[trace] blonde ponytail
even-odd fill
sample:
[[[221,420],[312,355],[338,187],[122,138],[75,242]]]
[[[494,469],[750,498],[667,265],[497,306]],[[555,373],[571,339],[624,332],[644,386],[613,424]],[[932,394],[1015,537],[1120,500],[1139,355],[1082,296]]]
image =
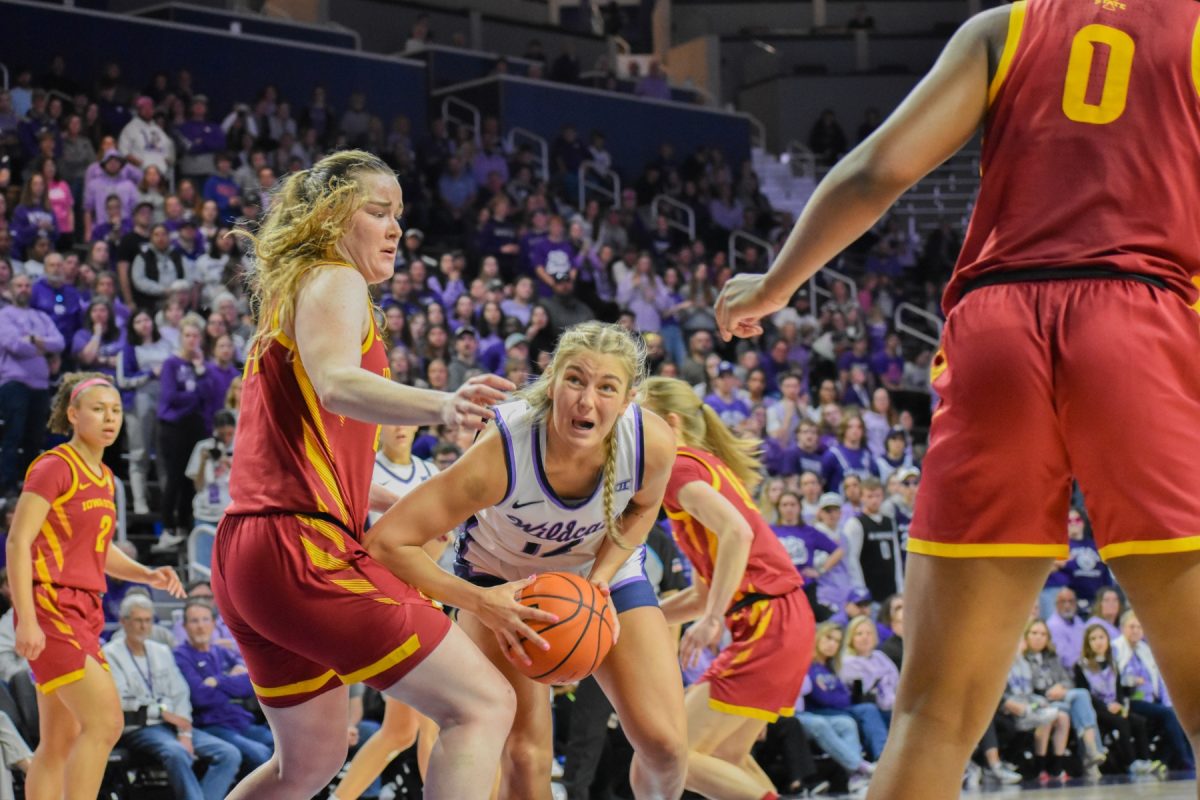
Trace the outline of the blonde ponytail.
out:
[[[663,417],[674,412],[681,421],[683,438],[689,445],[709,452],[721,459],[743,483],[751,491],[762,481],[760,456],[763,442],[754,438],[737,436],[729,429],[712,408],[702,402],[690,386],[677,378],[653,377],[645,382],[642,389],[642,405]]]

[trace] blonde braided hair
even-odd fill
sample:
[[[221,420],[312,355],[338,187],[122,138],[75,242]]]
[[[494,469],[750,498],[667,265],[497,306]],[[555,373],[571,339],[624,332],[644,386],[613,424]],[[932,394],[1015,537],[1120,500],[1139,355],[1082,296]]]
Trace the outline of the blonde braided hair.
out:
[[[633,392],[645,376],[645,347],[641,339],[617,325],[592,321],[570,327],[560,336],[549,364],[537,381],[516,394],[530,405],[531,419],[537,424],[543,424],[551,409],[554,385],[570,360],[584,353],[614,356],[627,375],[627,391]],[[607,536],[621,549],[630,550],[635,549],[621,535],[617,512],[614,508],[617,478],[617,445],[615,426],[605,439],[606,453],[603,475],[602,501]]]

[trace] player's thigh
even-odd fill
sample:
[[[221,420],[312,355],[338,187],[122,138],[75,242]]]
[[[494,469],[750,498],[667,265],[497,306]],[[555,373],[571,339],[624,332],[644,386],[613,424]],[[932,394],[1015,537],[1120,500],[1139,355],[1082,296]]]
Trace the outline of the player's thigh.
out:
[[[595,673],[595,677],[616,711],[624,729],[635,749],[643,750],[652,749],[661,755],[686,750],[687,723],[684,709],[682,680],[676,653],[676,646],[660,609],[655,606],[641,606],[620,614],[620,638]]]
[[[60,687],[56,692],[63,704],[82,727],[109,732],[114,742],[119,737],[124,719],[119,696],[111,674],[90,656],[85,659],[83,678]]]
[[[1027,285],[1001,285],[970,292],[951,313],[931,372],[940,403],[934,413],[910,539],[911,552],[973,554],[997,554],[1013,547],[1060,547],[1065,557],[1063,522],[1069,501],[1070,469],[1054,409],[1053,333],[1038,322],[1042,309]]]
[[[550,709],[551,701],[549,687],[525,676],[505,657],[493,632],[471,613],[459,610],[458,623],[463,631],[493,670],[499,673],[515,695],[516,712],[509,738],[525,747],[533,746],[549,750],[552,746],[552,721]]]
[[[295,705],[284,707],[261,705],[272,732],[275,745],[275,755],[285,776],[313,772],[333,774],[344,761],[348,747],[349,709],[349,695],[347,686],[338,686]]]
[[[1050,559],[1018,558],[943,558],[914,554],[909,557],[905,594],[905,655],[895,713],[914,715],[938,725],[937,731],[953,742],[974,745],[994,711],[992,699],[1000,696],[1029,611],[1053,563]]]
[[[710,704],[710,686],[708,682],[702,681],[689,686],[685,694],[685,709],[687,721],[687,737],[690,750],[712,755],[724,749],[726,742],[738,732],[748,719],[714,710]]]
[[[1200,492],[1196,492],[1195,477],[1200,475],[1200,315],[1172,293],[1130,281],[1088,281],[1074,290],[1077,313],[1070,315],[1064,334],[1058,387],[1063,428],[1074,471],[1082,487],[1101,553],[1107,557],[1136,553],[1161,553],[1200,548]]]

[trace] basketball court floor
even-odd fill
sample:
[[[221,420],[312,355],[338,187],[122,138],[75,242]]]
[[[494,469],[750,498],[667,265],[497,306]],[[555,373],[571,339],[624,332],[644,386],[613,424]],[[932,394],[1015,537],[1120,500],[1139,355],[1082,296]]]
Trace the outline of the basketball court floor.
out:
[[[979,797],[990,798],[1003,795],[1031,800],[1197,800],[1196,782],[1194,778],[1181,775],[1175,779],[1163,781],[1152,779],[1106,778],[1098,783],[1075,780],[1065,784],[1052,783],[1044,786],[1034,783],[1027,783],[1022,786],[990,788],[965,792],[963,798]]]

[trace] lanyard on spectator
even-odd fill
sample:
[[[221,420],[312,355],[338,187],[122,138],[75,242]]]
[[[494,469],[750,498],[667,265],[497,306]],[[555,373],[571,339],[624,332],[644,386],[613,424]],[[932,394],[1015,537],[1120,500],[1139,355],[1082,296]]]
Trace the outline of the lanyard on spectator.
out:
[[[153,700],[157,701],[152,680],[152,666],[150,663],[149,652],[147,651],[145,656],[147,663],[147,670],[144,674],[138,664],[136,658],[126,642],[125,647],[130,656],[136,671],[148,688],[151,694]]]

